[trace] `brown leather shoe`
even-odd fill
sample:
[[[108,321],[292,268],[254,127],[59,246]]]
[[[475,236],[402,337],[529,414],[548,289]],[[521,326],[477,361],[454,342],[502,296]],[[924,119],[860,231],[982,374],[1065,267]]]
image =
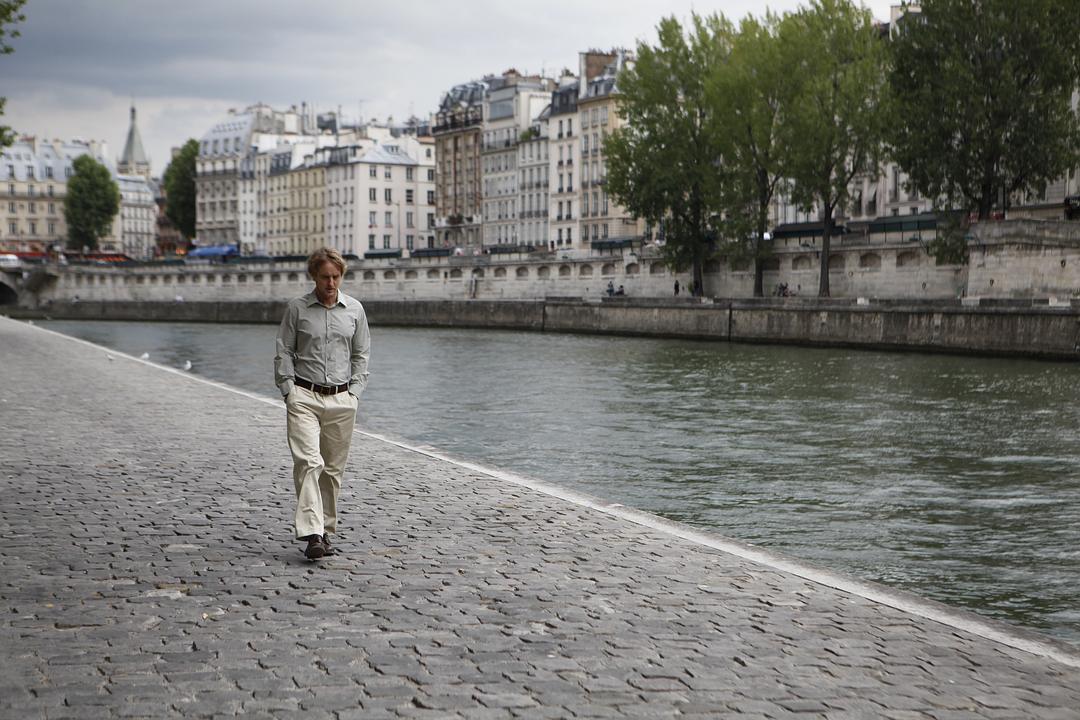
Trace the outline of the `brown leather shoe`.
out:
[[[307,537],[308,544],[304,554],[307,558],[312,560],[322,558],[326,553],[327,548],[323,541],[322,537],[318,535],[311,535]]]
[[[325,548],[325,555],[328,556],[336,554],[332,547],[330,539],[328,534],[324,534],[322,537],[322,541]]]

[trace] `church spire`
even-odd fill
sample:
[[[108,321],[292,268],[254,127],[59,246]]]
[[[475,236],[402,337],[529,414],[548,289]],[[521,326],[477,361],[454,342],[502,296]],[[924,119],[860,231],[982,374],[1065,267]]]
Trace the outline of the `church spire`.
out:
[[[136,125],[136,109],[133,102],[130,112],[130,125],[122,155],[117,166],[117,171],[121,174],[139,175],[150,178],[150,165],[143,148],[141,138]]]

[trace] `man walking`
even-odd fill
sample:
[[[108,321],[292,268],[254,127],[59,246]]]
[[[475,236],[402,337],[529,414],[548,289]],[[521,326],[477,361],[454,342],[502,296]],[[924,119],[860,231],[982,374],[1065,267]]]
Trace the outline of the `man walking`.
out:
[[[312,253],[307,262],[308,274],[316,285],[312,291],[288,302],[276,340],[275,381],[286,402],[288,443],[293,459],[293,475],[297,500],[294,524],[296,538],[308,542],[304,554],[311,560],[332,553],[329,536],[337,531],[337,503],[343,471],[348,456],[359,399],[367,383],[370,339],[365,312],[360,302],[338,290],[346,268],[345,261],[336,249],[323,248]]]

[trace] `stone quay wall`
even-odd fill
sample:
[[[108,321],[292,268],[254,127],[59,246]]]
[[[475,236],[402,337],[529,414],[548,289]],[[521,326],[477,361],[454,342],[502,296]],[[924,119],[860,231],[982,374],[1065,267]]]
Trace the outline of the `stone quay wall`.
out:
[[[749,301],[650,300],[617,298],[594,301],[563,299],[532,301],[363,300],[372,325],[477,328],[638,336],[938,352],[1080,360],[1080,303],[1065,306],[1035,305],[1007,301],[861,304],[838,300],[823,301],[798,298]],[[65,319],[216,322],[278,323],[285,302],[82,302],[53,304],[48,310],[14,310],[14,316]]]
[[[937,264],[926,250],[933,233],[880,235],[848,234],[833,239],[829,260],[831,297],[920,301],[965,298],[1067,300],[1080,297],[1080,222],[1012,220],[975,226],[969,234],[970,263],[963,265]],[[587,255],[551,254],[487,255],[454,257],[369,259],[351,262],[344,282],[345,291],[366,300],[536,300],[554,297],[601,298],[609,287],[623,286],[628,298],[671,298],[676,280],[685,293],[692,276],[669,269],[655,247]],[[165,302],[178,298],[202,302],[280,302],[307,290],[309,284],[303,263],[246,261],[223,264],[138,265],[129,267],[51,265],[0,272],[0,303],[34,307],[71,300]],[[816,297],[821,260],[820,241],[815,238],[777,238],[763,275],[766,294],[783,284],[800,297]],[[731,299],[752,297],[753,275],[749,267],[720,258],[705,264],[704,294],[708,297]]]

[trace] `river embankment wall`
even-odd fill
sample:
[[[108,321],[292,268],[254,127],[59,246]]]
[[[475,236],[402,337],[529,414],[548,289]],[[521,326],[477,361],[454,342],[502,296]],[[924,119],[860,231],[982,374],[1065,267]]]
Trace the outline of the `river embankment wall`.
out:
[[[452,327],[637,336],[917,351],[1080,360],[1080,303],[1061,305],[980,301],[895,304],[802,299],[741,300],[611,299],[596,301],[563,298],[532,301],[364,300],[372,326]],[[284,309],[284,302],[116,302],[82,301],[54,304],[46,309],[9,309],[13,317],[94,320],[278,323]]]

